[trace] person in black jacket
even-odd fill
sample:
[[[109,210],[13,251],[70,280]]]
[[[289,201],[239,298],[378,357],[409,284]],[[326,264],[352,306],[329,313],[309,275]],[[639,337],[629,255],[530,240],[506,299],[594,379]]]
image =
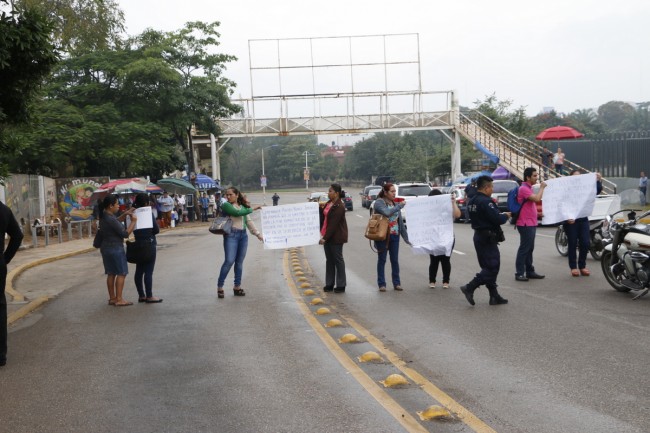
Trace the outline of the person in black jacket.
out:
[[[7,305],[5,293],[7,272],[7,266],[13,258],[21,244],[23,238],[23,234],[11,210],[4,204],[0,202],[0,237],[3,241],[3,246],[4,250],[2,255],[0,255],[0,366],[6,365],[7,355],[7,340],[8,336],[7,325]],[[4,248],[5,233],[9,236],[10,240],[6,248]]]
[[[346,210],[341,198],[345,196],[340,184],[335,183],[330,186],[328,193],[329,201],[319,208],[321,232],[321,238],[319,242],[324,248],[326,259],[326,274],[324,292],[330,292],[341,293],[345,292],[346,280],[345,263],[343,257],[343,244],[348,242],[348,231],[346,219]]]
[[[151,259],[146,262],[136,264],[136,270],[134,276],[134,281],[139,295],[138,302],[153,303],[158,303],[163,302],[161,298],[154,297],[152,293],[153,275],[156,259],[156,250],[157,244],[155,236],[160,232],[159,227],[152,213],[152,228],[140,229],[135,229],[133,232],[136,242],[145,242],[151,247]],[[133,208],[140,208],[150,206],[150,199],[146,193],[139,193],[135,198]]]
[[[496,282],[500,266],[500,253],[498,247],[498,242],[502,241],[503,232],[500,226],[508,221],[511,216],[510,212],[501,213],[491,197],[493,190],[493,179],[489,176],[480,176],[477,180],[477,193],[470,201],[468,205],[472,227],[474,234],[473,240],[478,260],[481,270],[468,284],[461,286],[461,290],[470,304],[475,305],[473,294],[476,288],[484,284],[488,290],[490,295],[489,305],[507,304],[508,300],[501,297],[497,290]]]

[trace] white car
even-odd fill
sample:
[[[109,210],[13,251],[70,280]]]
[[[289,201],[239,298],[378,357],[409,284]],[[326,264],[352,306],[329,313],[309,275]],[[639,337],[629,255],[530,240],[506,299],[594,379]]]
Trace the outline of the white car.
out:
[[[395,185],[396,191],[395,202],[406,201],[416,197],[424,196],[428,196],[428,195],[432,189],[427,183],[413,182],[396,183]],[[406,221],[406,207],[402,211],[402,217],[405,223]],[[370,214],[374,213],[374,200],[370,206]]]

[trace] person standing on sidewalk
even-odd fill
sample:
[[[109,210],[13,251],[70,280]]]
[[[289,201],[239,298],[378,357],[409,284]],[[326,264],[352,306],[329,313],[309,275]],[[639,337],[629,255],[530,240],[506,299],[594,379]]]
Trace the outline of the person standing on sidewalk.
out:
[[[516,224],[520,237],[520,244],[517,252],[516,261],[516,271],[515,280],[524,282],[530,279],[542,279],[546,276],[538,274],[535,270],[533,263],[533,255],[538,217],[536,204],[542,200],[543,193],[546,186],[545,182],[541,183],[540,188],[537,194],[533,194],[532,187],[538,182],[538,174],[535,168],[531,167],[527,167],[524,171],[524,180],[518,190],[517,199],[522,205]]]
[[[640,198],[640,202],[641,206],[646,206],[646,199],[647,187],[648,179],[643,171],[640,174],[639,184]]]
[[[169,195],[167,191],[163,191],[163,196],[158,199],[158,203],[160,204],[160,210],[162,214],[161,218],[164,222],[165,227],[171,227],[171,212],[174,207],[174,200]]]
[[[23,238],[23,234],[12,212],[4,203],[0,202],[0,237],[3,241],[3,253],[0,257],[0,366],[6,365],[7,357],[7,341],[8,337],[7,322],[7,304],[5,292],[7,272],[7,266],[13,258],[21,244]],[[10,237],[8,245],[4,248],[5,233]]]
[[[155,237],[159,232],[159,228],[155,218],[152,216],[152,228],[135,229],[133,233],[137,242],[146,242],[150,245],[151,251],[151,258],[148,262],[142,263],[137,263],[134,278],[135,285],[139,296],[138,302],[153,303],[158,303],[163,302],[161,298],[154,297],[152,292],[153,280],[153,275],[156,259],[157,242]],[[135,209],[149,206],[149,196],[145,193],[139,193],[135,198],[133,205]]]
[[[209,199],[206,194],[205,192],[201,192],[201,196],[199,199],[201,211],[201,221],[204,222],[208,222],[208,217]]]
[[[115,215],[119,210],[119,205],[117,195],[110,194],[105,197],[102,204],[100,226],[99,230],[102,232],[102,240],[100,250],[102,256],[105,272],[107,276],[107,285],[109,297],[108,305],[125,306],[132,305],[132,302],[124,300],[122,296],[124,286],[125,278],[128,273],[128,265],[124,245],[124,239],[128,238],[133,231],[137,221],[137,216],[133,213],[135,209],[131,208],[121,215],[118,219]],[[131,222],[126,230],[121,223],[127,216],[130,216]]]
[[[502,241],[503,232],[500,226],[508,221],[511,216],[510,212],[501,213],[491,198],[493,191],[493,179],[489,176],[480,176],[477,180],[477,194],[468,204],[472,228],[474,232],[473,241],[481,271],[467,284],[460,288],[470,305],[476,305],[473,296],[475,290],[481,285],[485,285],[490,294],[489,305],[496,305],[507,304],[508,300],[501,297],[498,291],[496,282],[500,267],[500,252],[497,244]]]
[[[346,282],[345,262],[343,256],[343,244],[348,242],[348,229],[346,219],[346,210],[341,198],[346,196],[340,184],[335,183],[330,186],[328,193],[329,201],[319,208],[321,231],[321,237],[319,244],[324,246],[324,250],[326,258],[326,274],[324,292],[330,292],[341,293],[345,292]]]
[[[218,298],[224,298],[223,286],[226,278],[234,263],[235,268],[234,285],[233,291],[235,296],[245,296],[245,291],[241,287],[241,283],[243,272],[243,263],[246,255],[248,244],[248,238],[246,230],[248,228],[252,234],[263,242],[263,237],[260,231],[258,231],[252,221],[253,220],[247,216],[255,210],[261,209],[261,206],[257,206],[252,209],[250,204],[240,192],[240,191],[233,187],[229,187],[226,191],[225,197],[227,201],[223,203],[221,208],[223,213],[229,216],[232,221],[231,234],[224,234],[224,261],[222,265],[218,279],[218,286],[217,290]]]

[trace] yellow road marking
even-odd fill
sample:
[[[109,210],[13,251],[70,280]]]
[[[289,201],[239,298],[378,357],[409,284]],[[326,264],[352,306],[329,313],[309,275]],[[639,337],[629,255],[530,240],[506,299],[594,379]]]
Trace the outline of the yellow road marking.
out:
[[[429,395],[453,413],[465,424],[477,433],[497,433],[497,432],[451,397],[416,371],[408,367],[404,361],[400,359],[398,355],[386,348],[384,344],[377,338],[372,335],[369,331],[352,319],[340,313],[337,313],[364,338],[382,354],[386,357],[387,360],[401,371]],[[285,254],[285,264],[287,264],[284,275],[288,275],[288,262]],[[312,273],[310,265],[307,260],[305,264],[309,272]],[[310,316],[326,334],[329,337],[318,321]],[[293,281],[289,281],[290,288],[294,287]],[[302,309],[304,302],[299,302]],[[333,310],[336,310],[333,305],[329,307]],[[305,305],[305,309],[309,312],[309,310]],[[335,346],[340,350],[339,346]],[[346,357],[348,356],[343,352]]]
[[[400,405],[378,386],[341,348],[314,316],[303,300],[297,289],[290,274],[289,269],[288,255],[285,251],[284,260],[284,270],[287,283],[292,294],[305,318],[325,345],[341,364],[386,410],[393,417],[409,432],[428,432],[421,424]]]

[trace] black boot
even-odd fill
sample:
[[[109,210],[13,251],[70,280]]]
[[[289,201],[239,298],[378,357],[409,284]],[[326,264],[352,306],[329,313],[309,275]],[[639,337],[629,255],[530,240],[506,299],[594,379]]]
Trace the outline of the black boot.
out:
[[[334,293],[344,293],[345,291],[345,286],[342,286],[334,288]]]
[[[498,305],[507,304],[508,300],[500,296],[500,295],[497,290],[497,285],[493,285],[489,284],[491,285],[486,285],[490,295],[489,305]]]
[[[474,290],[478,287],[478,283],[477,285],[474,279],[467,284],[460,287],[460,289],[465,296],[470,305],[474,306],[475,304],[473,297]]]
[[[334,290],[333,286],[324,286],[323,289],[324,292],[332,292]]]

